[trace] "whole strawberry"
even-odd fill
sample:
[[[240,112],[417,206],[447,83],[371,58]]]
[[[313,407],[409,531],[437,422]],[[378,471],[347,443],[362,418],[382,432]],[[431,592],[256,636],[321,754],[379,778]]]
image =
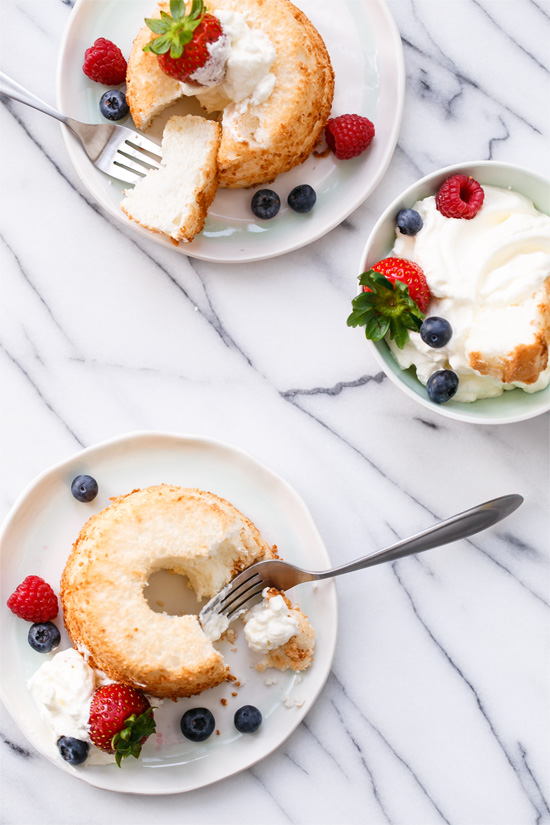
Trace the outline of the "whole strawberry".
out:
[[[205,11],[203,0],[194,0],[188,15],[186,13],[184,0],[170,0],[171,16],[162,10],[160,18],[144,19],[147,25],[158,37],[154,38],[144,47],[144,51],[151,52],[157,56],[160,68],[167,75],[179,81],[192,82],[192,75],[206,64],[210,57],[207,46],[222,37],[223,31],[220,21],[213,15]]]
[[[346,114],[328,120],[325,129],[325,139],[329,148],[338,159],[348,159],[358,156],[370,145],[375,134],[374,124],[367,118],[356,114]]]
[[[83,71],[90,79],[101,84],[111,86],[119,85],[125,81],[127,66],[126,61],[120,49],[112,42],[104,38],[98,38],[90,48],[86,49],[83,67]]]
[[[58,615],[58,599],[50,585],[42,577],[31,575],[25,578],[8,599],[7,604],[11,611],[20,618],[33,623],[41,623],[50,621]]]
[[[143,743],[155,730],[156,726],[151,705],[143,693],[131,687],[120,684],[110,684],[98,688],[92,696],[88,725],[90,738],[93,744],[102,750],[115,754],[116,763],[120,768],[122,759],[130,756],[139,757]]]
[[[459,219],[473,219],[480,209],[484,200],[484,191],[480,184],[471,177],[461,174],[457,174],[446,179],[439,189],[436,195],[436,209],[445,217]]]
[[[408,330],[419,331],[426,310],[431,298],[431,294],[421,267],[409,260],[393,257],[389,257],[378,262],[370,269],[360,275],[359,282],[363,287],[363,291],[352,300],[353,310],[347,320],[348,326],[364,326],[366,338],[375,341],[382,340],[388,333],[401,350],[409,338]]]

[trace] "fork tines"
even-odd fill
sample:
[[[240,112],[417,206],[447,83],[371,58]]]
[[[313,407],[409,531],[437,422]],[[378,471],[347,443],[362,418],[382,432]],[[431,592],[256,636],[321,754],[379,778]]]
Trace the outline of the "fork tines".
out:
[[[137,183],[139,179],[144,177],[149,170],[160,168],[161,150],[159,146],[144,136],[133,133],[131,137],[126,138],[119,146],[113,160],[113,166],[117,167],[117,175],[130,183]]]
[[[219,612],[229,617],[233,616],[246,604],[247,608],[252,605],[251,600],[261,595],[265,585],[262,579],[256,573],[252,577],[241,583],[236,587],[232,588],[221,602]]]

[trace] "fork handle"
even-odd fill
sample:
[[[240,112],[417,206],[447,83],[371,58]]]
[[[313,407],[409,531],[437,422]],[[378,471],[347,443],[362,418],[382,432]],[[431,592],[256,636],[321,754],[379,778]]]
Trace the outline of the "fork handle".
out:
[[[4,73],[0,71],[0,94],[4,95],[24,104],[32,107],[50,116],[55,118],[63,123],[67,124],[68,118],[39,98],[30,92]]]
[[[402,541],[345,565],[313,574],[316,579],[323,579],[362,569],[417,553],[467,537],[486,529],[509,515],[518,508],[523,501],[523,497],[519,495],[507,495],[486,502],[452,517],[424,531]]]

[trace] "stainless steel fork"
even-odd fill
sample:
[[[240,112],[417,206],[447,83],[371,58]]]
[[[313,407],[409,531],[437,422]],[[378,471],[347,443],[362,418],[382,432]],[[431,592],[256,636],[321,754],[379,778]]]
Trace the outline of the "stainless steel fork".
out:
[[[40,99],[0,71],[0,94],[4,95],[33,108],[58,120],[67,126],[80,141],[90,161],[103,172],[126,183],[135,185],[149,170],[158,168],[161,160],[161,149],[158,144],[129,128],[114,124],[86,124],[64,115]]]
[[[514,512],[523,501],[522,496],[513,494],[491,500],[456,515],[424,531],[350,563],[325,571],[307,571],[280,560],[266,560],[254,564],[239,574],[203,607],[199,615],[200,624],[204,627],[217,613],[232,621],[239,615],[261,601],[263,588],[270,587],[285,591],[300,583],[326,579],[411,555],[467,537],[488,528]]]

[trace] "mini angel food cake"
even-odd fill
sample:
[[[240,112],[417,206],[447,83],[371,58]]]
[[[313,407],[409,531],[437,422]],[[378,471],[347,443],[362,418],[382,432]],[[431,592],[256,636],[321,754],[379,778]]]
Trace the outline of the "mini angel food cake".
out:
[[[230,674],[221,654],[200,626],[197,615],[172,615],[151,611],[144,592],[151,574],[163,569],[186,576],[198,599],[211,598],[238,572],[257,561],[274,557],[276,548],[266,543],[255,526],[230,503],[209,492],[160,484],[113,499],[112,505],[93,516],[82,529],[74,545],[62,576],[60,593],[66,627],[75,647],[85,655],[89,664],[113,680],[139,689],[153,696],[174,698],[195,695],[226,680]],[[303,669],[304,656],[289,661],[292,668]],[[304,617],[310,632],[307,637],[312,643],[314,631]],[[300,633],[305,626],[300,621],[295,625]]]
[[[158,54],[144,50],[158,35],[145,25],[137,35],[128,63],[127,98],[132,118],[139,129],[145,130],[160,112],[184,96],[196,96],[207,113],[217,112],[221,122],[222,132],[217,161],[220,187],[240,188],[267,182],[304,161],[318,142],[330,113],[334,88],[334,74],[324,42],[308,18],[288,0],[209,0],[206,10],[221,22],[222,35],[208,45],[209,60],[203,69],[192,74],[188,81],[182,82],[162,71]],[[169,11],[168,3],[161,3],[154,15],[158,18]]]

